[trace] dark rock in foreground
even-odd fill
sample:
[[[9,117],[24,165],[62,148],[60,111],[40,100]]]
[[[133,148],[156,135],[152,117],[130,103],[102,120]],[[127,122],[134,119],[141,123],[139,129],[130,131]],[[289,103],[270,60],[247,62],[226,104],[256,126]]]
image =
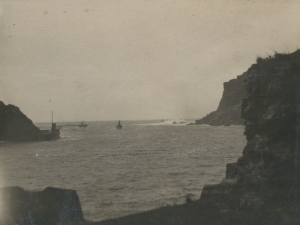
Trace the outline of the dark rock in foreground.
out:
[[[1,215],[0,220],[0,224],[7,225],[19,224],[22,225],[47,225],[66,224],[71,221],[77,221],[75,222],[83,221],[83,215],[78,195],[75,190],[68,190],[49,187],[41,191],[26,191],[19,187],[6,187],[0,189],[0,209]]]
[[[243,125],[244,121],[241,117],[241,112],[242,100],[246,95],[246,90],[244,86],[244,82],[249,75],[248,71],[234,79],[224,83],[224,89],[222,98],[216,111],[212,112],[201,119],[195,121],[195,124],[204,124],[216,126],[227,125]]]
[[[2,102],[0,100],[0,141],[32,141],[39,140],[41,133],[40,129],[36,127],[30,119],[25,115],[21,112],[19,108],[13,105],[6,105]]]

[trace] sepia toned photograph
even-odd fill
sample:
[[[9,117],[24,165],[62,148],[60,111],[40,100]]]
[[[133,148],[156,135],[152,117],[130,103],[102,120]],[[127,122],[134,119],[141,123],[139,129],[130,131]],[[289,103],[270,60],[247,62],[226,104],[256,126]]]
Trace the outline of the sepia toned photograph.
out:
[[[0,0],[0,225],[296,225],[300,223],[300,0],[69,0]]]

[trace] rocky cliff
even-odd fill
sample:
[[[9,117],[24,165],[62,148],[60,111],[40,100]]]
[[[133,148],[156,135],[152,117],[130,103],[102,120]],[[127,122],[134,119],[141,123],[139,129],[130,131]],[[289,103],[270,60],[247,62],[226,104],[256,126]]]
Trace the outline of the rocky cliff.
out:
[[[31,141],[38,140],[41,133],[40,129],[35,126],[29,118],[21,112],[19,108],[13,105],[6,105],[2,102],[0,100],[0,141]]]
[[[243,100],[241,117],[245,120],[245,133],[247,140],[247,144],[243,150],[243,154],[236,163],[227,164],[226,177],[227,184],[222,184],[204,187],[201,197],[200,202],[209,206],[219,203],[219,210],[223,210],[227,219],[238,218],[242,215],[246,216],[250,215],[254,218],[242,224],[300,224],[299,214],[300,210],[299,168],[300,114],[300,50],[290,54],[277,54],[266,59],[258,59],[256,64],[252,65],[248,71],[250,75],[246,82],[247,97]]]
[[[224,125],[241,125],[245,122],[241,117],[241,110],[242,100],[246,95],[246,90],[244,86],[244,80],[246,80],[249,75],[249,70],[236,78],[224,83],[224,89],[223,93],[222,98],[216,111],[212,112],[201,119],[195,121],[196,124],[205,124],[217,126]]]
[[[250,68],[249,72],[251,75],[246,82],[247,96],[243,101],[241,114],[243,119],[245,119],[245,133],[247,140],[247,144],[243,150],[243,154],[236,164],[228,165],[227,178],[235,178],[246,181],[274,178],[294,179],[297,175],[295,170],[298,166],[299,136],[299,126],[300,78],[300,50],[290,54],[277,54],[272,58],[261,60]],[[235,172],[230,169],[236,167]]]

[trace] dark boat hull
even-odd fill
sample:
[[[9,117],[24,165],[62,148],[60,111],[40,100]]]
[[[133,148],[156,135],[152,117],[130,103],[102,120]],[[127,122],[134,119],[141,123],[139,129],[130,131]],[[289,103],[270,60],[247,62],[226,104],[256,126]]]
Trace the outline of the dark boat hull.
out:
[[[43,130],[41,135],[39,136],[39,140],[42,141],[49,141],[53,140],[60,139],[60,132],[58,131],[52,132],[47,130]]]
[[[53,140],[60,139],[61,137],[60,138],[60,133],[50,133],[50,134],[46,136],[46,140],[50,141]]]
[[[41,141],[49,141],[53,140],[60,139],[60,132],[61,126],[56,126],[56,123],[53,123],[53,113],[52,115],[52,119],[51,130],[41,130],[41,132],[38,137],[38,140]],[[82,125],[84,125],[83,123]]]

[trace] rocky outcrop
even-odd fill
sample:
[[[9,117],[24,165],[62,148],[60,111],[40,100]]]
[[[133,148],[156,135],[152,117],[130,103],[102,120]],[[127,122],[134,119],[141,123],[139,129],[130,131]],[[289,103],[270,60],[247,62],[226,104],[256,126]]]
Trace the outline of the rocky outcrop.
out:
[[[241,125],[245,122],[241,117],[241,110],[242,100],[246,95],[246,90],[244,86],[244,80],[246,80],[249,75],[248,71],[241,75],[236,78],[224,83],[224,89],[223,93],[222,98],[216,111],[212,112],[201,119],[195,121],[195,124],[206,124],[215,126],[226,125]]]
[[[245,121],[245,133],[247,140],[247,144],[243,150],[243,154],[236,164],[227,166],[227,178],[236,178],[239,180],[251,181],[273,178],[293,179],[297,176],[295,168],[298,168],[299,134],[299,130],[300,80],[300,50],[289,55],[276,54],[274,58],[270,58],[260,61],[249,69],[251,74],[246,83],[247,93],[247,97],[243,101],[241,114]]]
[[[247,98],[243,99],[241,116],[245,121],[245,133],[247,140],[247,144],[243,151],[243,155],[238,159],[237,163],[227,164],[226,181],[230,181],[234,184],[226,185],[222,184],[211,186],[206,186],[202,193],[200,201],[204,204],[211,205],[217,202],[227,206],[221,210],[226,210],[226,214],[235,211],[256,212],[258,217],[253,224],[299,224],[299,203],[300,198],[299,179],[299,143],[300,139],[299,135],[300,121],[300,52],[299,50],[291,54],[276,54],[272,57],[265,59],[259,59],[256,64],[252,65],[248,72],[250,75],[246,82]]]
[[[41,132],[39,128],[37,128],[29,118],[21,112],[19,108],[13,105],[6,105],[2,102],[0,100],[0,141],[34,141],[39,140],[41,136]]]
[[[83,214],[77,193],[73,190],[60,189],[51,187],[47,188],[42,191],[26,191],[19,187],[7,187],[0,189],[0,224],[10,225],[14,224],[31,225],[46,225],[67,224],[71,224],[75,221],[77,225],[79,221],[83,221]]]

